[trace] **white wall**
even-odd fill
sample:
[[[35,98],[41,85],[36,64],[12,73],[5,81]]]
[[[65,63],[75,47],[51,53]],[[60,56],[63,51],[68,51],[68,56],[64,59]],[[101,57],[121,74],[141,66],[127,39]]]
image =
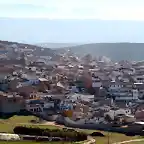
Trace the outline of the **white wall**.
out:
[[[87,124],[88,123],[99,124],[99,123],[104,121],[104,117],[99,117],[92,119],[88,120]]]
[[[109,90],[114,90],[121,89],[123,86],[122,85],[113,83],[114,84],[112,84],[109,86]]]
[[[138,90],[132,90],[132,92],[126,92],[128,93],[125,92],[121,93],[123,92],[118,93],[118,91],[116,95],[115,93],[116,96],[115,99],[118,100],[138,100],[139,98],[139,94]]]
[[[78,88],[77,90],[76,86],[72,86],[70,90],[72,91],[70,92],[78,92]]]
[[[54,107],[54,103],[49,103],[51,102],[44,104],[44,108],[47,108]]]
[[[127,78],[123,78],[124,83],[125,82],[129,82],[129,79]]]
[[[101,87],[102,85],[102,83],[100,82],[92,82],[92,87]]]
[[[110,111],[105,113],[104,116],[109,115],[110,116],[113,121],[114,119],[114,117],[120,114],[129,115],[131,114],[131,110],[129,109],[120,109],[118,110],[110,110]]]
[[[29,111],[34,112],[43,112],[43,108],[39,105],[34,104],[28,105],[30,104],[26,105],[26,109]]]
[[[132,90],[133,96],[134,99],[138,99],[139,95],[139,94],[138,90]]]
[[[136,82],[139,83],[144,83],[144,76],[142,75],[138,75],[133,77]],[[139,81],[139,79],[140,79],[140,80]]]
[[[130,74],[130,75],[135,73],[135,69],[130,69],[132,70],[127,69],[124,69],[123,72],[126,73]]]
[[[118,71],[114,71],[110,74],[116,77],[117,76],[122,75],[122,72]]]
[[[129,101],[134,100],[138,100],[138,98],[131,96],[118,96],[114,98],[116,99],[114,100],[123,100],[121,101],[125,100]]]

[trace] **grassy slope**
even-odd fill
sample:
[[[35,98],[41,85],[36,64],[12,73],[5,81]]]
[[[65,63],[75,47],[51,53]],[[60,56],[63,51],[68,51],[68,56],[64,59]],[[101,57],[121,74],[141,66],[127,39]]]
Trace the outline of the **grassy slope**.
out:
[[[0,132],[14,133],[13,132],[13,128],[18,125],[29,125],[35,127],[47,128],[52,129],[56,129],[60,127],[49,125],[34,125],[29,121],[36,119],[35,117],[31,116],[15,116],[11,118],[6,120],[0,120]],[[109,133],[109,136],[108,136],[108,132],[103,132],[102,130],[102,133],[106,136],[104,137],[96,137],[96,140],[97,144],[107,144],[108,142],[108,137],[109,137],[109,140],[110,144],[116,142],[124,141],[134,139],[140,138],[137,136],[133,137],[129,137],[122,134],[116,133]],[[80,130],[88,133],[91,133],[95,131],[92,130]],[[17,142],[15,143],[11,143],[14,144],[18,144],[16,143],[20,144]],[[31,142],[34,144],[35,144],[35,142]],[[28,142],[23,142],[26,143]]]
[[[134,139],[142,138],[138,136],[136,136],[132,137],[124,135],[125,134],[115,133],[110,133],[102,131],[99,131],[105,135],[105,137],[95,137],[96,141],[96,144],[108,144],[108,140],[109,142],[109,144],[116,143],[114,142],[126,141]],[[84,130],[85,132],[90,133],[95,132],[92,130]],[[97,129],[96,131],[98,131]]]
[[[73,143],[59,142],[29,142],[31,141],[25,142],[9,142],[1,141],[0,144],[73,144]]]
[[[142,142],[133,142],[127,144],[144,144],[144,141],[140,141]]]

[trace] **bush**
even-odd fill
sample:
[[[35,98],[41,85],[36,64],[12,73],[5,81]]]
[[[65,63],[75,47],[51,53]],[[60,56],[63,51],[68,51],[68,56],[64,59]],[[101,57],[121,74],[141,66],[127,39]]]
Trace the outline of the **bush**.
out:
[[[27,127],[22,126],[18,126],[13,129],[15,130],[13,130],[15,134],[27,135],[42,136],[55,137],[62,138],[66,140],[69,139],[69,140],[78,141],[82,141],[87,139],[87,134],[86,134],[82,132],[78,132],[72,129],[65,129],[67,128],[60,130],[62,129],[52,129],[54,130],[46,129],[37,128]]]
[[[129,132],[124,135],[128,136],[135,136],[135,133],[131,132]]]
[[[23,136],[22,138],[23,140],[27,140],[34,141],[35,140],[35,136]]]
[[[100,132],[93,132],[93,133],[89,135],[94,136],[104,137],[104,135]]]

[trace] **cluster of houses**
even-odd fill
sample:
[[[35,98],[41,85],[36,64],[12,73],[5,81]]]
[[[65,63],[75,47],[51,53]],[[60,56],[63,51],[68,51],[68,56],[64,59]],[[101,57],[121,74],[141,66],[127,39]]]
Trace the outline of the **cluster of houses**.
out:
[[[89,55],[82,57],[78,57],[68,51],[62,54],[54,54],[51,56],[46,55],[43,48],[39,49],[40,54],[36,55],[34,48],[25,47],[20,49],[17,45],[12,45],[12,50],[6,54],[5,57],[0,58],[0,113],[2,114],[18,112],[22,110],[26,110],[35,113],[41,114],[47,116],[55,116],[62,115],[70,117],[71,119],[80,123],[106,123],[110,121],[120,122],[124,122],[144,121],[144,109],[143,105],[144,99],[144,61],[138,62],[121,61],[116,63],[105,57],[97,58],[93,58]],[[9,55],[14,55],[16,57],[10,59]]]

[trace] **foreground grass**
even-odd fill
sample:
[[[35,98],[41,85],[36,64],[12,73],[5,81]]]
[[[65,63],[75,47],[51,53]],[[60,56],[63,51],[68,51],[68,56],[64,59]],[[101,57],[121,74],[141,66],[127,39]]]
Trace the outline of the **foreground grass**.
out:
[[[68,143],[64,142],[35,142],[31,141],[30,143],[30,141],[26,142],[27,141],[23,142],[20,141],[16,142],[12,142],[0,141],[0,144],[73,144],[75,143],[70,143],[66,142]]]
[[[106,137],[95,137],[96,141],[96,144],[112,144],[118,142],[131,140],[136,139],[143,138],[139,136],[132,136],[134,137],[127,136],[123,134],[118,133],[114,133],[102,131],[95,130],[96,133],[96,131],[99,132],[103,133],[105,136]],[[94,132],[94,130],[81,130],[84,131],[89,134],[93,132]],[[144,140],[143,143],[144,144]]]
[[[53,129],[59,129],[60,127],[52,125],[36,124],[31,123],[31,120],[37,120],[39,119],[33,116],[14,116],[10,118],[5,120],[4,119],[0,119],[0,133],[13,133],[13,131],[14,127],[20,125],[25,126],[23,125],[34,127]],[[20,141],[10,142],[4,141],[0,141],[0,144],[58,144],[56,143],[63,144],[76,144],[73,142],[43,142],[27,141]]]
[[[31,120],[35,120],[39,119],[33,116],[12,116],[14,117],[5,120],[1,119],[0,122],[0,132],[11,133],[13,133],[13,129],[15,126],[22,125],[28,125],[32,127],[47,128],[52,129],[56,129],[59,127],[51,125],[47,125],[35,124],[31,123]]]
[[[33,125],[35,124],[31,123],[31,120],[36,120],[37,118],[33,116],[13,116],[12,118],[5,120],[0,120],[0,132],[11,133],[13,133],[13,128],[18,125],[28,125],[34,127],[46,128],[53,129],[57,129],[61,127],[50,125],[44,125],[38,124],[40,125]],[[127,136],[123,134],[115,133],[110,133],[102,131],[99,131],[105,135],[105,137],[95,137],[96,141],[96,144],[107,144],[109,140],[109,144],[116,143],[114,142],[126,141],[134,139],[136,139],[140,138],[139,136],[131,137]],[[11,144],[16,144],[23,143],[21,144],[25,143],[23,144],[28,143],[37,144],[44,144],[46,143],[29,142],[9,142]],[[98,131],[96,130],[82,130],[78,129],[79,131],[83,131],[89,134],[95,131]],[[56,144],[53,142],[47,142],[47,144],[52,144],[50,143]],[[0,143],[1,144],[1,143],[4,144],[8,142],[6,142],[0,142]],[[61,144],[65,143],[64,142],[61,142],[63,143],[59,143]],[[68,143],[66,143],[66,144],[70,144]],[[137,143],[140,144],[141,144],[141,143]],[[60,142],[56,142],[58,143]],[[144,144],[144,141],[143,143]]]
[[[141,138],[137,136],[133,137],[130,137],[122,134],[112,133],[112,134],[108,136],[107,134],[106,137],[102,138],[103,137],[96,137],[95,140],[96,138],[96,143],[99,144],[109,144],[107,143],[112,144],[118,142],[132,140],[132,139],[136,139]],[[144,144],[144,142],[142,143]]]
[[[140,141],[142,142],[132,142],[126,144],[144,144],[144,141]]]

